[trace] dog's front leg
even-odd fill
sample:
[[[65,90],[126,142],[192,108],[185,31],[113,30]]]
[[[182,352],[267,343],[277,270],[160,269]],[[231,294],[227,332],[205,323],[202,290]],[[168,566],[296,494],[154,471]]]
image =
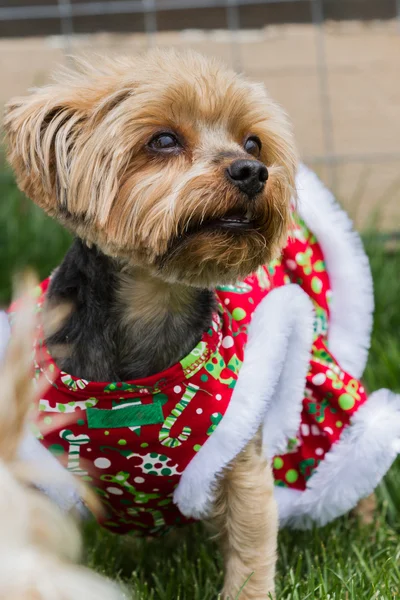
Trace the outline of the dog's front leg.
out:
[[[270,466],[262,455],[260,440],[255,439],[242,451],[226,471],[221,481],[214,509],[214,522],[221,538],[225,564],[224,586],[222,596],[224,600],[265,600],[273,597],[278,525],[277,509],[273,493],[273,478]]]

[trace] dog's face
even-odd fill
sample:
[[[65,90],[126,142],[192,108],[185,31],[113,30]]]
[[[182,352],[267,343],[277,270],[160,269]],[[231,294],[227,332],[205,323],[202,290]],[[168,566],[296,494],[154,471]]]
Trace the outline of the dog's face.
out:
[[[111,61],[95,68],[84,64],[77,73],[64,73],[57,83],[37,90],[29,97],[15,100],[8,105],[5,123],[9,141],[9,157],[22,190],[40,206],[88,242],[96,244],[108,254],[147,268],[166,280],[205,286],[232,281],[247,274],[276,255],[286,238],[290,212],[289,207],[294,188],[296,158],[290,129],[282,110],[268,98],[263,88],[196,54],[157,51],[140,58]]]

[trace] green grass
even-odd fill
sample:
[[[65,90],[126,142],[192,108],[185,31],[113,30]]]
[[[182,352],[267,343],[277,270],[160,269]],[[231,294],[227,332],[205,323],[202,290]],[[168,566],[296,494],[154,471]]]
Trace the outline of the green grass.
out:
[[[64,229],[57,225],[30,201],[23,196],[16,187],[12,174],[8,171],[0,169],[0,306],[6,304],[10,299],[12,275],[28,266],[34,267],[42,278],[46,277],[56,265],[67,249],[71,240],[70,236]]]
[[[362,527],[350,516],[339,519],[325,528],[307,532],[282,531],[279,540],[279,560],[277,582],[279,600],[384,600],[400,598],[400,461],[391,470],[378,490],[379,508],[376,523],[369,527]],[[216,546],[207,536],[201,525],[191,526],[174,538],[142,542],[130,537],[116,537],[100,529],[92,523],[87,526],[85,533],[87,565],[125,583],[130,594],[138,600],[201,600],[216,599],[222,583],[222,563]],[[0,303],[9,302],[11,275],[26,265],[34,266],[43,278],[56,266],[69,244],[69,236],[20,195],[10,174],[5,171],[0,173]],[[374,274],[376,298],[375,324],[370,358],[365,378],[368,388],[388,387],[400,392],[400,253],[387,251],[377,236],[372,234],[364,238]]]

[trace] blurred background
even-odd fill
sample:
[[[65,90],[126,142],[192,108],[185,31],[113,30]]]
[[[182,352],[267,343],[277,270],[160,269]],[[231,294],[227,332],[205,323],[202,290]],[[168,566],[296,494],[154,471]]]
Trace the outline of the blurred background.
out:
[[[292,119],[302,159],[314,168],[335,193],[360,230],[375,229],[392,239],[399,239],[400,217],[400,0],[7,0],[0,0],[0,110],[10,97],[25,93],[29,87],[45,83],[55,65],[68,61],[68,54],[106,53],[135,53],[154,45],[196,49],[206,54],[220,57],[237,70],[265,83],[271,95],[283,105]],[[0,237],[0,257],[14,261],[19,259],[21,244],[28,244],[35,233],[33,224],[25,235],[17,219],[21,243],[10,256],[10,244],[15,244],[13,227],[7,222],[7,234]],[[3,157],[0,167],[1,195],[17,194]],[[29,205],[19,197],[12,209],[34,221]],[[3,197],[0,207],[0,228],[8,218]],[[45,236],[41,222],[37,220],[37,226]]]

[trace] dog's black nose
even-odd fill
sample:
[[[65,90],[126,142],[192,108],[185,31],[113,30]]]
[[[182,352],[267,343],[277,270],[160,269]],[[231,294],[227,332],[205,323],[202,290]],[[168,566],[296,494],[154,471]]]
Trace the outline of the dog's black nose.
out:
[[[262,190],[268,178],[268,171],[266,166],[261,162],[256,160],[240,159],[236,159],[227,169],[227,176],[239,189],[250,197],[254,196]]]

